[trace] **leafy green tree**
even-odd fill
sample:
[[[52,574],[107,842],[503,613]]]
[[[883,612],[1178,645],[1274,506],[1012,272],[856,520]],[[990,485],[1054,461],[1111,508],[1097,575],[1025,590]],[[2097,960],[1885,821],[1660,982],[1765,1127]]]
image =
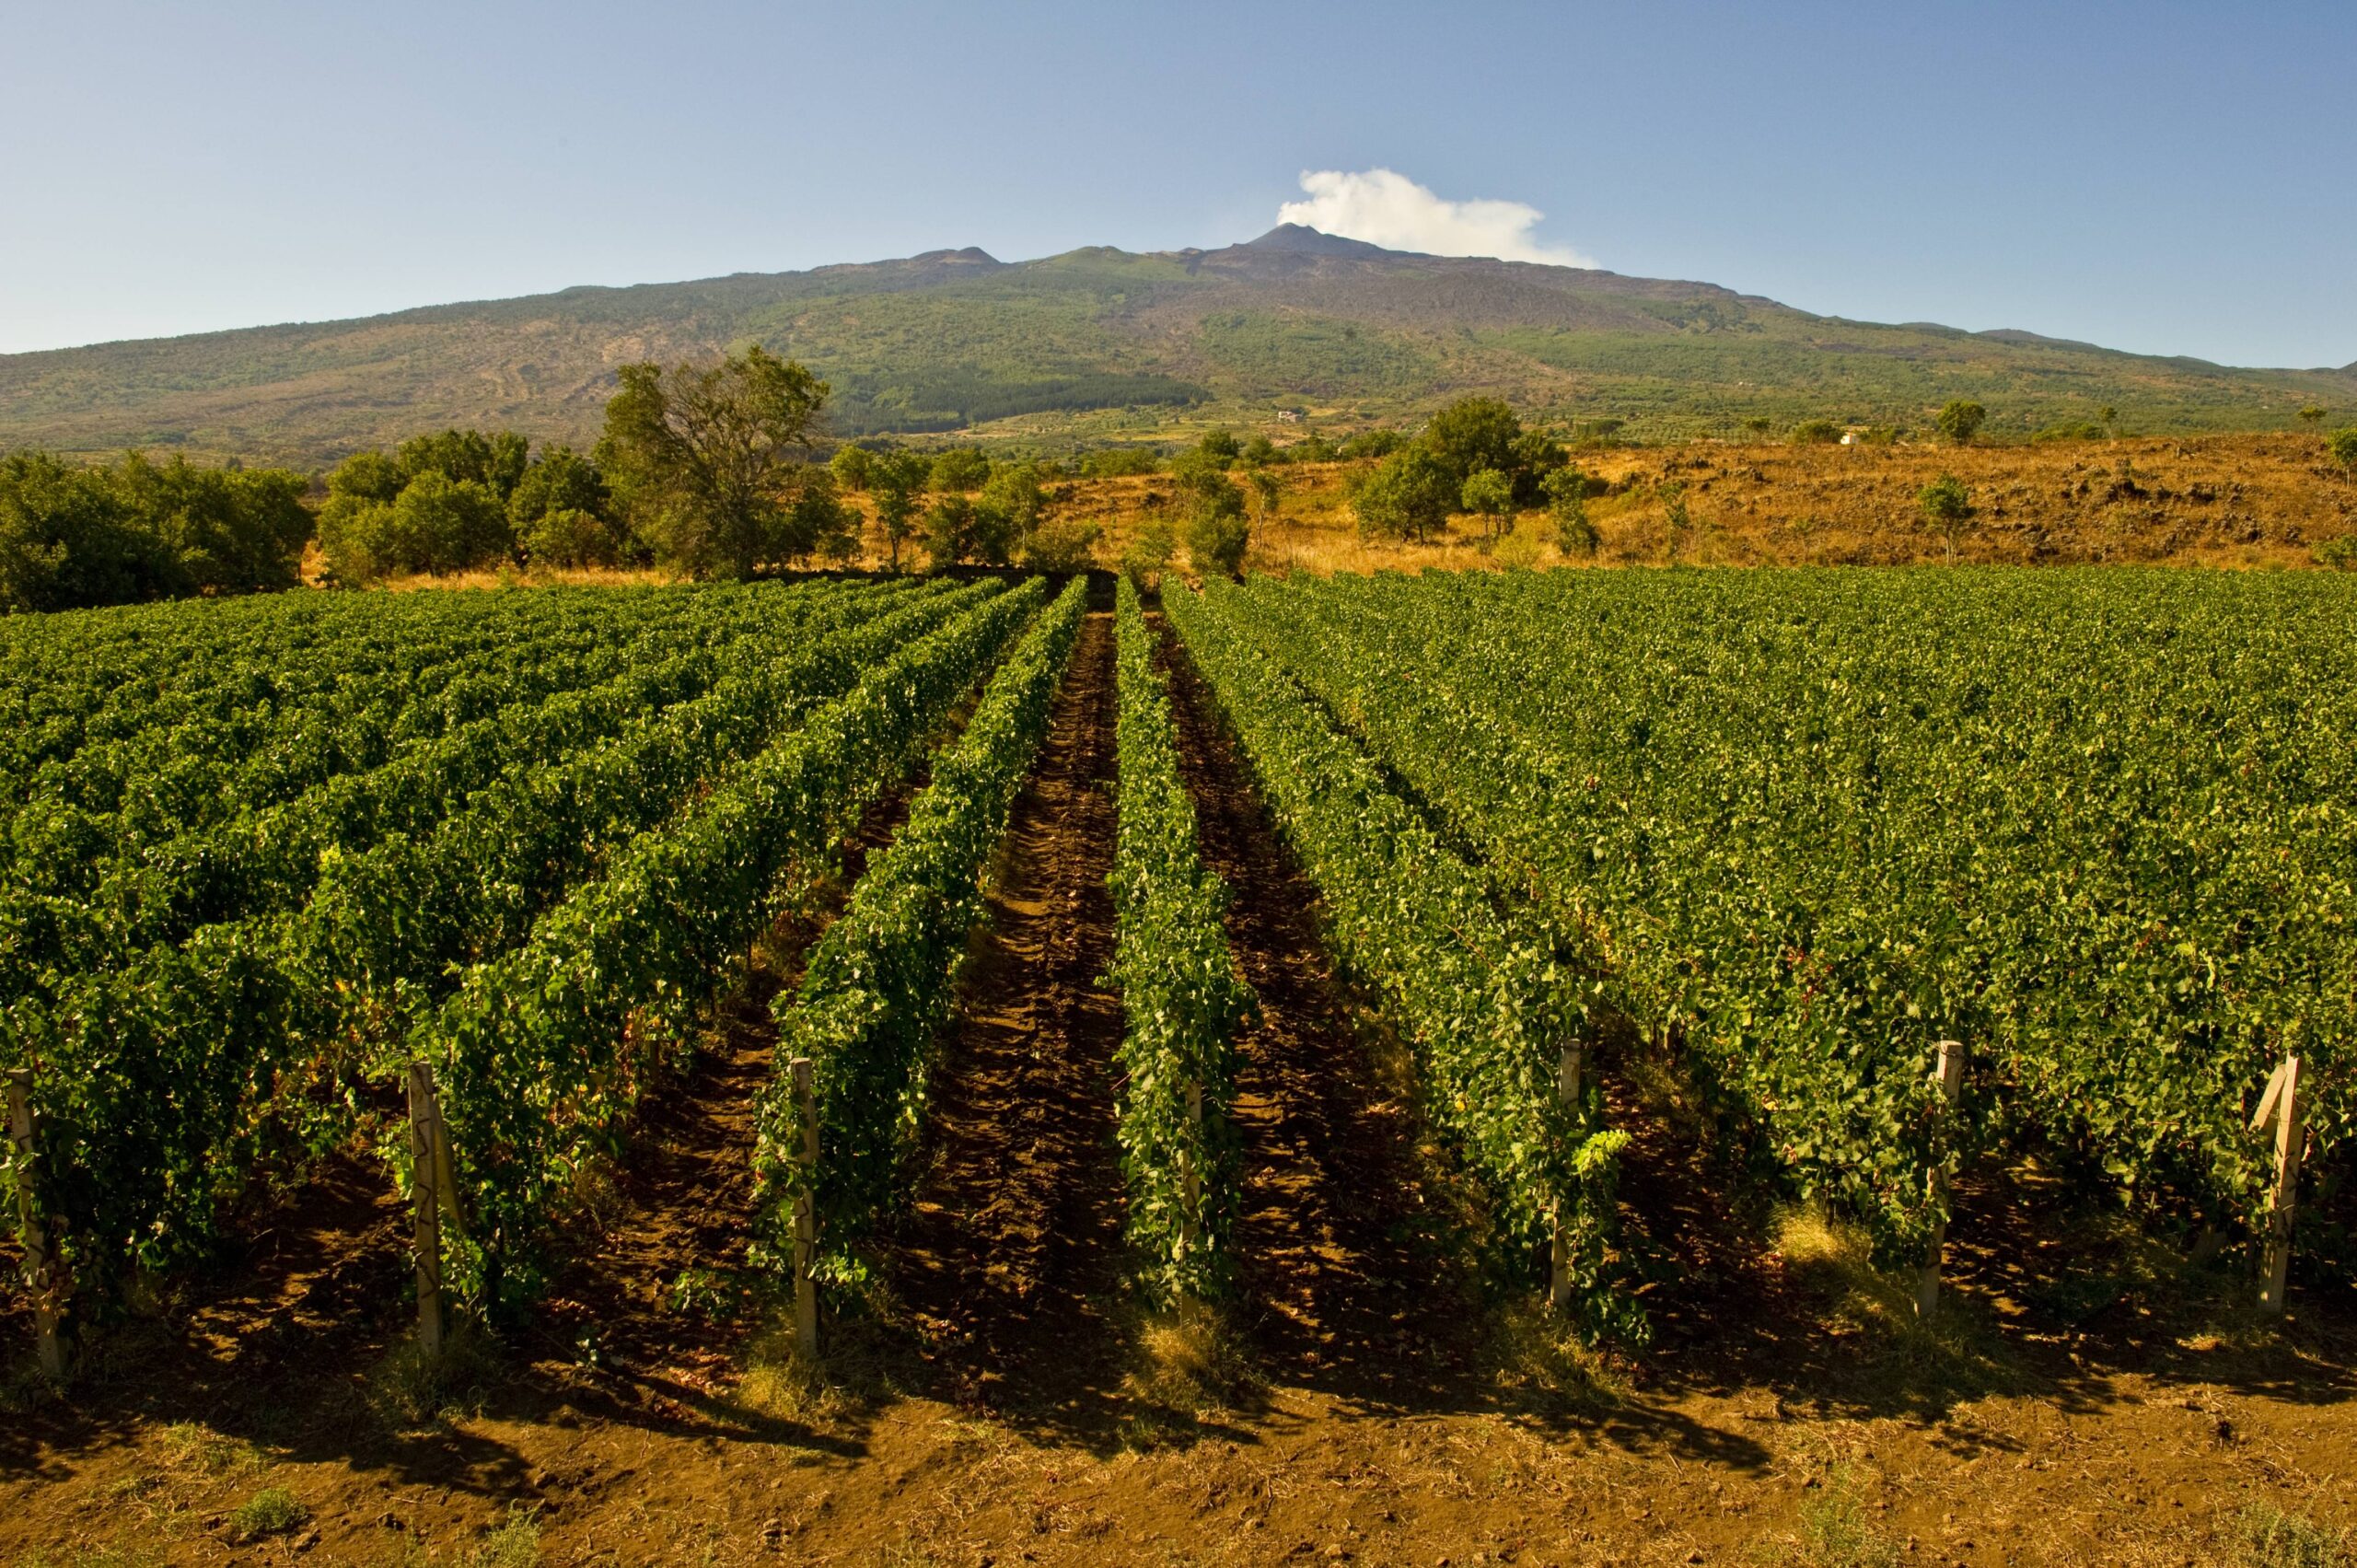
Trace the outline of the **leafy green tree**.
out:
[[[971,447],[951,447],[938,454],[933,461],[928,488],[938,494],[970,494],[980,489],[990,479],[992,465],[987,454]]]
[[[1337,455],[1335,446],[1324,436],[1312,434],[1294,443],[1284,450],[1285,460],[1295,463],[1322,463],[1333,460]]]
[[[627,532],[619,526],[606,482],[593,461],[563,445],[548,447],[530,463],[506,499],[506,513],[516,544],[532,563],[571,567],[616,564],[628,553]],[[545,518],[563,513],[561,520],[542,526]]]
[[[1985,421],[1987,410],[1979,402],[1968,400],[1954,400],[1944,406],[1937,416],[1934,425],[1944,437],[1956,445],[1970,445]]]
[[[778,359],[757,345],[713,365],[623,366],[620,389],[609,401],[598,460],[636,528],[668,564],[702,575],[716,572],[747,578],[788,533],[785,513],[815,466],[807,459],[830,389],[796,362]]]
[[[309,482],[289,470],[198,467],[177,455],[160,465],[135,452],[127,455],[110,480],[134,526],[155,539],[171,563],[175,594],[215,594],[281,590],[297,586],[302,552],[313,534],[314,520],[303,501]]]
[[[1235,463],[1242,454],[1243,448],[1231,430],[1220,427],[1206,432],[1196,444],[1194,450],[1224,471]]]
[[[2116,407],[2107,404],[2098,409],[2098,421],[2105,427],[2107,434],[2116,436],[2119,418],[2119,412]]]
[[[836,450],[830,459],[829,467],[842,489],[854,494],[863,493],[867,489],[877,455],[862,447],[846,444]]]
[[[1004,566],[1009,563],[1025,533],[1015,515],[1003,504],[983,498],[973,503],[969,535],[970,555],[984,565]]]
[[[814,464],[798,467],[790,474],[769,553],[799,562],[819,555],[838,561],[847,559],[857,551],[857,515],[842,503],[833,475],[827,468]]]
[[[613,565],[617,560],[617,543],[605,520],[587,511],[558,505],[543,511],[517,528],[517,542],[532,565],[570,568]]]
[[[157,539],[139,528],[102,471],[69,465],[44,452],[25,452],[0,458],[0,607],[13,611],[47,610],[135,601],[170,596],[180,589],[168,552]]]
[[[1281,449],[1264,434],[1256,434],[1243,446],[1237,459],[1240,466],[1255,470],[1288,460],[1285,453]]]
[[[1743,421],[1744,428],[1756,436],[1765,436],[1771,428],[1771,422],[1767,416],[1751,416]]]
[[[1948,558],[1953,562],[1957,540],[1966,523],[1975,513],[1968,488],[1954,474],[1943,473],[1918,492],[1918,505],[1924,518],[1943,535],[1945,540]]]
[[[2302,407],[2297,411],[2298,416],[2304,423],[2312,428],[2320,426],[2328,412],[2320,405],[2310,403]]]
[[[513,432],[499,432],[487,436],[480,431],[451,429],[411,438],[401,446],[396,456],[402,471],[410,478],[431,471],[453,482],[470,482],[491,488],[504,504],[523,478],[528,466],[528,438]]]
[[[1507,402],[1492,397],[1469,396],[1449,403],[1432,416],[1420,439],[1460,487],[1475,473],[1488,468],[1510,475],[1519,467],[1516,447],[1524,434],[1520,422]]]
[[[1478,470],[1464,481],[1460,493],[1460,505],[1463,511],[1484,518],[1486,531],[1492,539],[1504,530],[1505,521],[1515,510],[1514,483],[1504,471],[1492,468]]]
[[[916,531],[917,503],[929,479],[929,465],[917,453],[897,452],[878,455],[869,469],[869,485],[879,526],[888,545],[889,570],[899,572],[901,547]]]
[[[1256,469],[1248,474],[1248,482],[1253,496],[1258,524],[1266,525],[1273,519],[1278,511],[1283,486],[1278,475],[1264,469]]]
[[[1420,541],[1445,525],[1458,498],[1459,484],[1447,468],[1425,447],[1420,444],[1394,452],[1360,478],[1351,493],[1363,536],[1372,539],[1413,539]]]
[[[1238,575],[1251,536],[1242,494],[1233,482],[1220,475],[1216,483],[1198,488],[1187,521],[1186,542],[1197,572],[1232,576]]]
[[[939,571],[964,562],[975,552],[976,509],[972,500],[955,493],[939,497],[924,514],[923,533],[930,569]]]
[[[1397,430],[1378,427],[1349,436],[1340,447],[1338,454],[1343,459],[1387,457],[1408,445],[1408,437]]]
[[[1602,537],[1587,515],[1585,504],[1591,484],[1587,475],[1579,469],[1568,466],[1549,472],[1544,482],[1550,517],[1559,547],[1568,554],[1593,556],[1600,547]]]
[[[1790,434],[1790,441],[1795,445],[1824,445],[1838,444],[1842,434],[1841,427],[1831,420],[1817,419],[1803,422],[1794,425]]]
[[[1120,570],[1142,590],[1157,587],[1178,548],[1174,532],[1168,519],[1157,517],[1146,521],[1123,553]]]
[[[1513,466],[1505,470],[1513,483],[1515,504],[1519,507],[1541,505],[1546,498],[1545,481],[1548,475],[1567,464],[1570,456],[1562,442],[1542,430],[1525,430],[1513,446]]]
[[[1036,468],[1027,463],[996,467],[983,485],[979,495],[980,504],[995,508],[1006,516],[1016,540],[1027,538],[1038,524],[1047,499]]]
[[[2357,476],[2357,426],[2339,430],[2328,439],[2328,449],[2333,459],[2353,476]]]
[[[1191,494],[1227,482],[1225,476],[1229,464],[1214,454],[1206,452],[1199,446],[1181,450],[1170,461],[1170,471],[1182,494]]]

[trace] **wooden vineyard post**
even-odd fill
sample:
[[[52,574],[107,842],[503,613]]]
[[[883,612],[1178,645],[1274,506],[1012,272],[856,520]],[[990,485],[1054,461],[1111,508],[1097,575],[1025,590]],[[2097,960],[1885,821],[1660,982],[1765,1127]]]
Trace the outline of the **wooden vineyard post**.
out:
[[[2304,1144],[2304,1108],[2300,1096],[2301,1060],[2290,1054],[2274,1069],[2250,1126],[2253,1132],[2262,1132],[2272,1121],[2275,1132],[2275,1180],[2265,1243],[2260,1303],[2262,1310],[2281,1314],[2285,1307],[2297,1185]]]
[[[63,1321],[67,1292],[64,1263],[52,1254],[50,1233],[39,1200],[34,1113],[29,1092],[29,1070],[20,1068],[9,1071],[6,1077],[9,1133],[16,1156],[18,1230],[24,1274],[34,1297],[38,1354],[41,1372],[53,1383],[64,1383],[68,1372],[67,1339]]]
[[[412,1062],[406,1069],[414,1209],[413,1246],[418,1305],[418,1336],[421,1353],[430,1363],[438,1361],[443,1354],[445,1329],[441,1247],[442,1188],[448,1163],[439,1132],[439,1119],[430,1067],[421,1062]]]
[[[1935,1310],[1939,1294],[1941,1267],[1946,1225],[1945,1202],[1949,1193],[1949,1178],[1944,1164],[1932,1173],[1932,1192],[1942,1209],[1928,1245],[1926,1258],[1919,1274],[1915,1303],[1919,1317],[1929,1318]],[[1938,1041],[1932,1076],[1942,1098],[1938,1113],[1944,1118],[1951,1116],[1960,1096],[1965,1061],[1965,1047],[1957,1040]]]
[[[1199,1245],[1201,1230],[1202,1178],[1196,1156],[1202,1141],[1202,1091],[1200,1080],[1190,1080],[1187,1088],[1190,1136],[1180,1146],[1178,1161],[1182,1186],[1183,1213],[1181,1222],[1182,1248],[1190,1258]]]
[[[1569,1229],[1572,1216],[1566,1212],[1571,1200],[1570,1194],[1558,1194],[1550,1240],[1550,1305],[1559,1310],[1570,1306],[1572,1260]],[[1583,1043],[1565,1044],[1560,1056],[1557,1086],[1559,1099],[1576,1117],[1582,1096],[1585,1049]]]
[[[790,1082],[803,1136],[798,1159],[803,1172],[794,1202],[795,1352],[807,1363],[815,1363],[819,1351],[819,1316],[815,1277],[818,1235],[815,1208],[815,1177],[819,1149],[813,1062],[807,1057],[796,1057],[789,1063]]]

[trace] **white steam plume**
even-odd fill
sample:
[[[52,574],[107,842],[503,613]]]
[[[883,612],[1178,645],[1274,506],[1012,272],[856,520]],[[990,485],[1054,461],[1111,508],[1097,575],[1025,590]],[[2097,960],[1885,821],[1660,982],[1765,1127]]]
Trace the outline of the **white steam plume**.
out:
[[[1309,199],[1283,203],[1278,221],[1305,225],[1329,234],[1363,240],[1390,249],[1439,255],[1488,257],[1593,269],[1597,263],[1570,247],[1540,243],[1530,233],[1545,215],[1525,203],[1497,200],[1449,201],[1390,168],[1362,171],[1303,171],[1299,182]]]

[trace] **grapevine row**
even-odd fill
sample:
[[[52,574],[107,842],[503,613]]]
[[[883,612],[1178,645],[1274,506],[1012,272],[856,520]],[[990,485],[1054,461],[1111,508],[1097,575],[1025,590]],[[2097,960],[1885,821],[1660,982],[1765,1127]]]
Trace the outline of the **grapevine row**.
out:
[[[1631,1299],[1613,1289],[1614,1185],[1625,1132],[1601,1129],[1601,1096],[1590,1074],[1566,1099],[1564,1055],[1587,1029],[1584,988],[1545,938],[1502,915],[1480,873],[1457,855],[1236,622],[1237,589],[1211,581],[1199,597],[1173,591],[1164,605],[1241,743],[1265,800],[1325,900],[1329,937],[1342,963],[1378,1000],[1386,1018],[1412,1049],[1427,1113],[1488,1189],[1504,1263],[1517,1272],[1530,1268],[1552,1232],[1560,1291],[1590,1331],[1642,1335],[1642,1316]]]
[[[995,676],[956,744],[942,754],[890,848],[871,864],[812,953],[799,989],[776,1000],[779,1074],[761,1100],[756,1156],[760,1195],[758,1255],[777,1263],[791,1257],[793,1211],[798,1198],[812,1205],[825,1260],[816,1272],[839,1274],[854,1267],[858,1240],[894,1205],[925,1109],[934,1043],[955,1002],[955,972],[983,907],[981,878],[1005,830],[1014,800],[1047,733],[1055,694],[1086,613],[1086,580],[1075,578]],[[803,1163],[800,1115],[784,1069],[797,1057],[810,1060],[819,1146],[815,1163]]]
[[[1129,1194],[1125,1231],[1154,1287],[1167,1297],[1219,1295],[1232,1283],[1234,1223],[1239,1203],[1240,1154],[1231,1118],[1237,1068],[1236,1032],[1254,1004],[1251,991],[1237,973],[1223,923],[1229,893],[1201,858],[1194,807],[1180,774],[1178,744],[1165,677],[1155,666],[1154,643],[1132,582],[1125,575],[1117,586],[1116,647],[1119,826],[1110,883],[1119,923],[1111,981],[1121,994],[1127,1027],[1120,1052],[1118,1130]]]
[[[1043,597],[1036,578],[908,646],[795,732],[726,777],[670,822],[642,834],[617,853],[607,871],[543,917],[523,947],[470,969],[455,994],[409,1035],[409,1055],[431,1064],[440,1085],[470,1232],[459,1242],[459,1282],[493,1302],[536,1289],[548,1226],[563,1214],[586,1164],[610,1152],[653,1061],[726,981],[751,941],[780,912],[791,872],[814,868],[895,782]]]

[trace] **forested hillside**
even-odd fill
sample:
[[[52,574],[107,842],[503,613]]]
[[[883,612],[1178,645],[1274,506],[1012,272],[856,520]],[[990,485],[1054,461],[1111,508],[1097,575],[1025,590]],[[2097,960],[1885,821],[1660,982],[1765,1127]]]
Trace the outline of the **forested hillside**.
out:
[[[1098,247],[1010,264],[969,248],[881,262],[434,307],[382,317],[0,356],[0,445],[105,453],[137,445],[313,466],[443,425],[511,428],[539,440],[587,444],[623,363],[704,356],[757,342],[830,379],[836,434],[1002,431],[1051,440],[1148,436],[1211,424],[1266,422],[1296,408],[1314,428],[1411,419],[1467,390],[1500,393],[1541,420],[1618,420],[1633,436],[1731,435],[1756,419],[1780,429],[1808,418],[1922,429],[1954,397],[1987,403],[1995,436],[2102,419],[2141,432],[2291,427],[2301,406],[2357,407],[2357,370],[2256,371],[2123,354],[2023,334],[1821,318],[1720,287],[1527,263],[1409,255],[1287,226],[1243,246],[1143,255]]]

